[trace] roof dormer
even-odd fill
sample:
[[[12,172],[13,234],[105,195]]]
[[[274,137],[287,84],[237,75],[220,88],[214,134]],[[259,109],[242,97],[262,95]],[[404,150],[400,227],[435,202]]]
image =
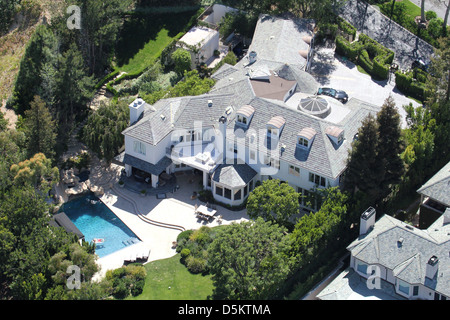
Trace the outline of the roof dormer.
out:
[[[310,149],[311,146],[317,133],[316,132],[313,128],[308,127],[303,129],[298,133],[297,138],[297,146],[306,149]]]
[[[285,120],[282,116],[275,116],[271,118],[267,124],[267,131],[268,137],[277,138],[279,138],[280,134],[284,127],[286,121]]]
[[[252,106],[248,105],[243,105],[236,113],[236,124],[238,124],[245,127],[248,127],[251,120],[255,112],[255,110]]]
[[[339,146],[344,140],[344,130],[341,128],[335,126],[331,126],[326,128],[325,132],[330,139],[333,143],[334,145]]]

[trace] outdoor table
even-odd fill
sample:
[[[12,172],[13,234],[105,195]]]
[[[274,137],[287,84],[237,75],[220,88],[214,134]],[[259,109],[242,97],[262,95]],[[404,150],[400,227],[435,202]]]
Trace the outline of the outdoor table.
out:
[[[197,208],[196,213],[197,213],[205,217],[205,218],[209,218],[213,217],[216,213],[217,211],[207,207],[205,205],[201,205]]]

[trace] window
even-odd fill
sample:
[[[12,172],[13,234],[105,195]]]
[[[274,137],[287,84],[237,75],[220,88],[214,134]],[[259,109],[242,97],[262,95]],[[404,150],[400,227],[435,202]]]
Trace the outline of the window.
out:
[[[270,162],[269,165],[274,168],[279,169],[280,169],[280,163],[279,159],[270,158]]]
[[[216,188],[216,195],[223,196],[223,188],[218,186],[214,187]]]
[[[224,197],[231,200],[231,190],[227,188],[224,188]]]
[[[251,160],[255,160],[256,159],[256,155],[255,151],[251,150],[250,149],[250,153],[248,154],[250,154],[250,158]]]
[[[242,193],[241,189],[239,189],[235,191],[234,196],[234,200],[240,200],[242,195]]]
[[[186,136],[186,141],[189,142],[194,141],[201,140],[201,132],[196,132],[193,130],[188,130]]]
[[[237,120],[238,122],[246,125],[247,123],[247,119],[246,117],[241,115],[237,115]]]
[[[248,194],[248,187],[249,189],[248,183],[244,188],[244,196],[245,198]]]
[[[325,178],[315,174],[311,173],[309,173],[309,181],[315,183],[317,185],[325,187],[326,185],[326,180]]]
[[[251,192],[252,191],[254,186],[253,181],[254,180],[251,180],[248,185],[249,187],[249,192]]]
[[[138,141],[134,141],[134,152],[137,153],[144,155],[146,155],[146,147],[144,143]]]
[[[367,275],[367,264],[363,263],[358,261],[357,264],[357,271],[365,275]]]
[[[300,168],[296,167],[297,166],[290,165],[289,168],[289,174],[294,175],[298,177],[300,176]]]
[[[266,129],[268,130],[268,135],[270,136],[274,135],[272,136],[278,136],[278,129],[270,128]]]
[[[398,290],[403,293],[409,296],[409,288],[410,288],[409,284],[403,281],[399,280],[398,281]]]
[[[305,138],[301,137],[298,140],[298,144],[301,146],[308,147],[309,143],[309,140]]]
[[[413,296],[418,296],[419,292],[419,286],[414,286],[413,289]]]

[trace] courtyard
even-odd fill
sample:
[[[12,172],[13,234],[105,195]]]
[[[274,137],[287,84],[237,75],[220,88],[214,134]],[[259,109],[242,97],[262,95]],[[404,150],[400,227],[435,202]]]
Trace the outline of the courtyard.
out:
[[[421,106],[421,103],[407,97],[397,90],[393,73],[388,80],[379,81],[372,79],[370,75],[360,72],[355,64],[334,52],[334,48],[326,46],[317,47],[314,57],[310,72],[320,84],[323,87],[330,87],[339,90],[343,90],[348,94],[349,99],[354,98],[369,102],[380,107],[391,94],[395,102],[402,121],[402,128],[406,127],[406,113],[402,106],[412,103],[414,107]]]

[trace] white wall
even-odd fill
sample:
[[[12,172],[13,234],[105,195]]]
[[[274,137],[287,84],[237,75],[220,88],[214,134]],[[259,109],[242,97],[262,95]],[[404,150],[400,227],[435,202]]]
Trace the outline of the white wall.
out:
[[[221,20],[225,15],[226,13],[231,12],[236,12],[239,10],[230,7],[219,4],[214,4],[213,7],[213,11],[204,21],[217,25],[219,24]]]

